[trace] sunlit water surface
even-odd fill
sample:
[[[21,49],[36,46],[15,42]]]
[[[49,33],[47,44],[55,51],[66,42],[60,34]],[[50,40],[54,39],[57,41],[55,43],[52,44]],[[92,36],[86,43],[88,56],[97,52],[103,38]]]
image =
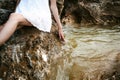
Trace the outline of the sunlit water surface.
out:
[[[62,48],[62,52],[61,50],[62,56],[55,61],[54,60],[51,69],[52,72],[50,76],[50,80],[101,80],[102,75],[112,73],[112,70],[116,64],[115,62],[116,60],[117,55],[120,53],[120,26],[116,26],[105,28],[96,26],[88,27],[82,26],[84,27],[77,27],[74,25],[68,25],[64,26],[64,31],[65,35],[66,43]]]

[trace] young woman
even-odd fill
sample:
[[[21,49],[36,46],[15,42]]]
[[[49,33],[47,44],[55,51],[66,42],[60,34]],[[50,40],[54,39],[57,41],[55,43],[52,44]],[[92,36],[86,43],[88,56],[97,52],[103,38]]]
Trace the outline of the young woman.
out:
[[[56,22],[57,22],[58,28],[59,36],[62,41],[64,41],[64,37],[62,27],[62,23],[61,25],[60,19],[58,14],[58,10],[56,4],[56,0],[20,0],[20,1],[17,7],[16,8],[15,12],[11,14],[8,20],[5,24],[0,26],[0,45],[4,44],[15,31],[19,25],[26,26],[33,26],[37,28],[42,31],[46,32],[50,32],[51,26],[52,26],[51,13],[51,11],[54,17]],[[50,1],[50,6],[49,4]]]

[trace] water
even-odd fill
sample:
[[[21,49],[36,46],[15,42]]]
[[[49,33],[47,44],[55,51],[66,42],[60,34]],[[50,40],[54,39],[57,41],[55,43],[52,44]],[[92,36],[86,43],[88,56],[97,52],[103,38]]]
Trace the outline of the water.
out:
[[[113,73],[115,69],[114,68],[117,63],[118,62],[116,62],[118,58],[117,58],[120,52],[120,26],[106,27],[104,28],[96,26],[88,27],[77,27],[74,25],[67,25],[65,26],[64,27],[64,31],[65,35],[66,43],[67,44],[62,47],[62,53],[63,55],[55,61],[53,62],[51,70],[52,71],[51,75],[50,80],[103,80],[102,77],[105,75],[108,75]],[[104,80],[106,80],[107,80],[107,78],[105,79],[104,77]]]

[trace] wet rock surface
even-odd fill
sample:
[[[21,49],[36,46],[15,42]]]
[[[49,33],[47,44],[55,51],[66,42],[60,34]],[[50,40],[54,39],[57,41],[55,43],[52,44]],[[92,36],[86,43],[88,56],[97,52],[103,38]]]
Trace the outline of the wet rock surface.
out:
[[[13,12],[16,5],[16,0],[0,0],[0,25],[6,22],[11,12]]]
[[[51,33],[47,33],[41,32],[38,30],[34,28],[25,28],[16,32],[8,42],[1,47],[0,48],[0,77],[4,80],[38,80],[43,80],[47,79],[47,77],[50,73],[50,64],[52,61],[55,55],[58,55],[60,51],[60,44],[58,40],[56,38],[56,34],[55,32]]]
[[[118,0],[73,0],[75,1],[69,0],[65,0],[64,6],[65,6],[62,15],[63,13],[62,19],[63,17],[63,22],[68,22],[72,20],[72,21],[79,23],[83,23],[87,24],[85,23],[101,24],[107,25],[108,24],[112,25],[113,24],[119,24],[120,22],[120,1]],[[72,15],[72,19],[71,18]]]

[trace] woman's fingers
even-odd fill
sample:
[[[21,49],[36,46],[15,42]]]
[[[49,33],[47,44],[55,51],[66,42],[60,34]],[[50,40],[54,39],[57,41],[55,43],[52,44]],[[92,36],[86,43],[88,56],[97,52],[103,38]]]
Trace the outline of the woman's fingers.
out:
[[[65,41],[64,36],[65,35],[61,34],[61,40],[64,41]]]
[[[65,41],[63,32],[61,31],[63,30],[59,30],[59,36],[62,41]]]

